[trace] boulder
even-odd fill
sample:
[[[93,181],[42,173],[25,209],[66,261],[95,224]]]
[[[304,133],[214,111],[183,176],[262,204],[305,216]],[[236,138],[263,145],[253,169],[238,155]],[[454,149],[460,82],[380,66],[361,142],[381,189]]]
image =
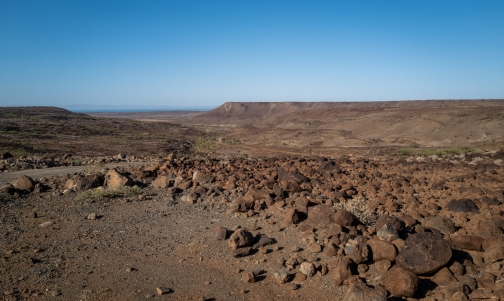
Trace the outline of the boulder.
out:
[[[75,182],[75,191],[82,191],[102,186],[104,185],[105,178],[104,177],[101,173],[96,173],[96,174],[84,176],[85,177],[78,177]]]
[[[447,267],[445,267],[441,269],[432,277],[432,281],[438,285],[439,286],[447,286],[453,283],[454,283],[458,282],[451,272]]]
[[[461,199],[457,200],[453,199],[453,200],[449,201],[446,207],[449,210],[453,212],[460,212],[469,213],[467,212],[477,213],[479,212],[478,207],[472,200],[468,199]]]
[[[502,243],[496,243],[487,248],[483,254],[486,263],[493,263],[500,260],[504,259],[504,244]]]
[[[349,212],[345,210],[337,210],[333,217],[335,223],[345,227],[352,226],[356,223],[357,219]]]
[[[362,283],[357,283],[349,286],[343,300],[348,301],[386,301],[387,299],[385,293],[379,290],[371,288],[366,285]]]
[[[443,240],[441,236],[433,233],[425,232],[421,233],[412,234],[404,241],[404,246],[396,258],[396,264],[418,275],[420,275],[435,272],[448,263],[452,256],[452,250],[449,243],[447,241]]]
[[[427,218],[425,223],[424,226],[430,228],[436,229],[440,231],[445,234],[450,234],[454,233],[456,229],[454,223],[450,220],[444,217],[440,216],[432,216],[428,218]]]
[[[478,251],[482,251],[482,245],[485,240],[483,237],[475,235],[465,235],[461,234],[463,235],[451,235],[450,238],[456,248],[465,250]]]
[[[132,186],[134,185],[134,181],[128,176],[120,173],[115,170],[116,169],[110,169],[105,176],[105,180],[104,182],[105,186],[112,188],[114,188],[124,186]]]
[[[244,229],[238,229],[231,235],[228,241],[229,246],[233,249],[241,248],[242,247],[246,247],[252,244],[253,240],[253,235],[249,232]]]
[[[212,181],[212,175],[211,175],[199,170],[195,170],[197,171],[194,171],[192,179],[194,183],[199,183],[197,184],[203,185],[210,184]]]
[[[254,199],[250,196],[244,196],[234,200],[231,205],[234,211],[239,212],[246,212],[254,207]]]
[[[375,228],[378,230],[382,228],[385,224],[392,224],[396,231],[401,231],[404,229],[405,223],[403,220],[398,218],[394,216],[384,215],[380,215],[375,224]]]
[[[376,262],[384,260],[387,260],[391,262],[394,262],[397,255],[397,251],[395,247],[392,243],[385,241],[375,239],[371,239],[367,241],[368,246],[371,248],[372,259],[375,263]]]
[[[317,228],[321,227],[323,228],[328,226],[332,222],[332,218],[333,212],[332,208],[328,205],[322,204],[324,205],[318,205],[310,207],[308,207],[308,217],[307,222]]]
[[[357,264],[368,262],[369,250],[366,237],[361,235],[353,239],[349,239],[346,244],[344,249],[346,256],[353,260]]]
[[[174,180],[164,175],[161,175],[157,177],[151,184],[152,187],[157,188],[163,189],[166,188],[173,186],[174,182]]]
[[[391,294],[391,295],[403,297],[413,297],[417,289],[418,284],[419,280],[418,276],[411,272],[403,268],[396,266],[394,266],[383,275],[382,279],[382,283],[385,287]]]
[[[390,242],[398,238],[398,232],[394,225],[390,223],[386,223],[378,230],[377,235],[381,240],[388,241]]]
[[[33,191],[35,186],[35,181],[34,183],[33,179],[28,176],[24,175],[21,176],[12,181],[12,185],[15,189],[25,193],[29,193]]]
[[[345,257],[338,257],[333,261],[329,263],[330,274],[334,281],[336,286],[341,286],[345,280],[352,276],[351,266],[352,262],[349,258]]]
[[[287,210],[284,217],[282,221],[282,226],[285,227],[286,227],[292,224],[298,224],[300,220],[299,213],[296,208],[291,208]]]
[[[304,274],[309,277],[314,276],[316,271],[315,266],[314,267],[313,263],[307,262],[303,262],[300,266],[300,272]]]

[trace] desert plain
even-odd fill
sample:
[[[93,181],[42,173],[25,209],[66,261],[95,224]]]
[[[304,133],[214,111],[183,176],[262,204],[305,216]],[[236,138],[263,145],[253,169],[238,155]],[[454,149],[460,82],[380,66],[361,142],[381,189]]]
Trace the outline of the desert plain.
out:
[[[436,300],[499,300],[504,298],[504,100],[436,100],[428,101],[321,103],[227,103],[209,112],[96,113],[82,114],[52,107],[0,107],[0,299],[5,300]]]

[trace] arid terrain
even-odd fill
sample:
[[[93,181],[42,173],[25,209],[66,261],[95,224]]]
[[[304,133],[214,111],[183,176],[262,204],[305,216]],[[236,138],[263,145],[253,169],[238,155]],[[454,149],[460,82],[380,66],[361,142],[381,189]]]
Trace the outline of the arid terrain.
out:
[[[144,113],[92,116],[49,107],[0,108],[0,300],[315,300],[500,300],[504,298],[504,100],[473,101],[423,101],[368,103],[227,103],[211,111],[199,113]]]

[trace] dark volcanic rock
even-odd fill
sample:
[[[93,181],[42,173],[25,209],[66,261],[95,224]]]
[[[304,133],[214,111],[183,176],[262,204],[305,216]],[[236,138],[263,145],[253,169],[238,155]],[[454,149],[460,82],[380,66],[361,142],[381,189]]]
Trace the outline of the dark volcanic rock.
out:
[[[464,213],[471,212],[475,213],[479,212],[477,206],[472,200],[468,199],[460,199],[458,200],[451,200],[447,205],[447,209],[454,212],[466,212]]]
[[[382,228],[384,225],[389,223],[392,224],[397,231],[401,231],[404,229],[405,223],[404,221],[394,216],[382,215],[376,220],[375,227],[378,230]]]
[[[98,186],[103,186],[105,178],[101,173],[97,173],[97,174],[85,176],[83,177],[79,177],[76,181],[75,191],[80,191],[87,190],[93,188],[100,187]]]
[[[433,233],[424,232],[410,235],[405,241],[403,248],[396,258],[396,263],[400,266],[418,275],[434,272],[448,263],[452,256],[452,251],[448,241],[443,240],[441,236]]]

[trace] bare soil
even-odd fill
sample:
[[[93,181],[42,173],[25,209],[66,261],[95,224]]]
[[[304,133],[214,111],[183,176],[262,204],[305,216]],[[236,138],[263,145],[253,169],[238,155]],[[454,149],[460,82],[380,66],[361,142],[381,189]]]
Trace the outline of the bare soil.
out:
[[[136,116],[91,117],[56,108],[0,108],[0,152],[10,151],[15,158],[0,160],[0,165],[6,166],[23,157],[66,155],[96,157],[124,154],[148,159],[161,158],[159,163],[123,162],[121,167],[98,165],[83,170],[64,167],[20,171],[34,180],[32,193],[0,185],[0,300],[279,300],[345,300],[350,287],[358,281],[387,294],[390,300],[407,299],[391,295],[381,283],[384,272],[370,254],[365,264],[355,265],[351,277],[338,286],[331,272],[323,274],[321,268],[344,256],[352,256],[346,248],[348,240],[357,238],[378,239],[373,217],[388,215],[407,221],[408,225],[391,244],[400,253],[409,236],[423,232],[436,233],[451,245],[453,256],[445,265],[453,279],[443,284],[434,274],[421,275],[413,298],[424,300],[449,300],[458,290],[473,300],[497,300],[504,297],[504,251],[504,179],[503,154],[504,101],[407,102],[330,104],[274,103],[231,103],[197,116],[161,114]],[[107,174],[112,167],[139,187],[138,195],[103,196],[84,201],[71,181],[76,175]],[[237,258],[229,245],[229,234],[241,227],[257,238],[262,234],[274,239],[273,244],[251,250],[250,254]],[[329,226],[319,221],[335,224],[334,212],[343,207],[359,219],[360,223],[344,227],[336,240],[328,236]],[[449,201],[466,199],[474,203],[477,211],[457,212],[448,209]],[[455,236],[469,235],[482,243],[469,250],[458,245]],[[311,277],[298,279],[302,262],[316,264],[318,273]],[[285,267],[290,276],[286,284],[278,283],[273,273]],[[236,201],[252,197],[251,208],[237,210]],[[0,172],[0,182],[12,182],[15,171]],[[225,240],[215,240],[216,227],[228,229]],[[284,222],[294,208],[299,211],[299,221]],[[249,272],[255,272],[256,283],[245,283],[242,278]],[[170,180],[165,188],[155,187],[154,182],[165,177]],[[438,216],[454,228],[445,229],[445,224],[433,224],[432,218]],[[456,148],[457,152],[419,153],[426,150],[438,150]],[[336,170],[325,170],[320,167],[332,159]],[[102,182],[93,192],[107,191],[111,188]],[[155,288],[169,288],[169,293],[159,296]],[[332,245],[339,252],[335,255],[324,253]],[[324,208],[319,217],[314,215],[314,208]],[[313,245],[320,245],[322,252],[314,251]],[[413,152],[396,152],[406,147]]]

